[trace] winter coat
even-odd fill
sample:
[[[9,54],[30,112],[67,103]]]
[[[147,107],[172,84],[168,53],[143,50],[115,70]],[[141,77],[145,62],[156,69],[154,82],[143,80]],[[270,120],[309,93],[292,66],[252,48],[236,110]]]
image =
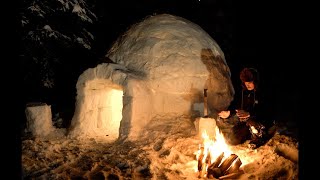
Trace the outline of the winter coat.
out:
[[[240,93],[236,94],[233,101],[232,102],[229,109],[231,111],[230,115],[235,115],[236,113],[235,109],[246,111],[250,113],[250,119],[253,121],[258,122],[262,124],[267,127],[271,127],[273,120],[273,112],[272,108],[273,106],[270,100],[271,99],[267,99],[267,96],[260,91],[256,90],[250,90],[242,89]]]

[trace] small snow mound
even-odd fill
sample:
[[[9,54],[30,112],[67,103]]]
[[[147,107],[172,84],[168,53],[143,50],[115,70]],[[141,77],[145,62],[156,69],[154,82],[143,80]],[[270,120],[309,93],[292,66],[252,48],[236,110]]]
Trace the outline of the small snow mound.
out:
[[[275,151],[278,155],[283,156],[285,158],[290,160],[294,162],[298,162],[298,153],[299,155],[298,149],[294,147],[290,147],[289,145],[285,144],[280,144],[276,146]]]

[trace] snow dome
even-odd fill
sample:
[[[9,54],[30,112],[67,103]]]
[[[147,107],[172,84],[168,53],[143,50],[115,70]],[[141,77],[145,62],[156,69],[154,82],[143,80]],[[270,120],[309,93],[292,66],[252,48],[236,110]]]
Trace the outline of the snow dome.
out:
[[[207,93],[207,104],[209,115],[228,107],[233,98],[234,90],[231,80],[231,74],[223,53],[216,41],[198,25],[183,18],[167,14],[162,14],[147,17],[142,21],[134,25],[116,41],[105,56],[115,63],[102,63],[93,68],[88,69],[80,75],[77,84],[77,92],[76,107],[69,132],[70,137],[89,137],[102,138],[112,141],[121,138],[137,139],[145,129],[144,127],[154,119],[158,121],[162,119],[177,119],[176,117],[188,116],[193,118],[204,116],[204,88]]]

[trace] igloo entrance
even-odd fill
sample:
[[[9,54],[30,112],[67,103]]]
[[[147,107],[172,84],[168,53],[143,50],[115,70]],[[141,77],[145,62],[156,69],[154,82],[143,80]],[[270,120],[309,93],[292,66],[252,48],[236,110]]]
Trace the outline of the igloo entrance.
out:
[[[118,131],[122,117],[122,113],[123,103],[122,104],[123,91],[122,87],[114,85],[112,86],[104,85],[108,83],[104,80],[94,80],[89,83],[92,88],[86,91],[87,95],[86,99],[90,101],[89,105],[92,106],[87,108],[86,116],[92,119],[92,124],[89,123],[87,128],[97,131],[102,131],[97,134],[99,134],[107,136],[118,137],[119,134]]]
[[[123,80],[126,76],[115,68],[117,65],[109,64],[101,64],[95,68],[91,68],[85,71],[79,78],[77,85],[77,92],[76,107],[69,131],[69,136],[78,138],[85,137],[101,138],[109,140],[116,140],[119,136],[120,123],[122,119],[123,103],[123,97],[124,93],[122,84]]]

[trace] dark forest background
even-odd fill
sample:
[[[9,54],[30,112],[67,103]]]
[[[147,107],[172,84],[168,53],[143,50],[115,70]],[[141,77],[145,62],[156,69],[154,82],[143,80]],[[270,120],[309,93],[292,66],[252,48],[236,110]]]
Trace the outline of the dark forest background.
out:
[[[122,0],[116,1],[83,0],[79,1],[71,0],[64,2],[56,0],[24,0],[19,4],[17,20],[18,27],[17,31],[20,42],[18,51],[19,61],[19,88],[23,89],[19,104],[20,109],[19,114],[21,126],[24,126],[25,118],[24,110],[27,103],[42,102],[51,105],[53,117],[58,113],[61,118],[71,120],[74,111],[76,92],[76,83],[79,76],[83,71],[102,62],[109,62],[104,56],[114,41],[132,25],[151,15],[165,13],[183,17],[199,25],[217,42],[225,54],[226,60],[231,70],[235,89],[239,91],[240,85],[238,74],[243,67],[253,67],[258,69],[263,87],[272,101],[270,105],[274,107],[278,119],[297,122],[299,91],[295,83],[296,81],[295,72],[297,68],[292,58],[296,52],[293,46],[295,39],[293,31],[296,20],[295,14],[288,4],[270,1],[246,1],[216,0],[146,0],[126,1]],[[80,8],[74,9],[77,1]]]

